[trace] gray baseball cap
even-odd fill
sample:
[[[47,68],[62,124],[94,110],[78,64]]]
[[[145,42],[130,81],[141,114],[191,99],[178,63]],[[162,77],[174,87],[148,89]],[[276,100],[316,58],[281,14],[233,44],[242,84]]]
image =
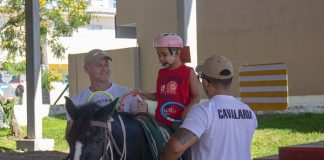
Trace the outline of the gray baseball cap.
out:
[[[99,61],[104,58],[106,58],[110,61],[112,61],[112,59],[105,51],[98,49],[94,49],[90,51],[89,51],[85,57],[84,58],[84,65],[88,63],[98,62]]]

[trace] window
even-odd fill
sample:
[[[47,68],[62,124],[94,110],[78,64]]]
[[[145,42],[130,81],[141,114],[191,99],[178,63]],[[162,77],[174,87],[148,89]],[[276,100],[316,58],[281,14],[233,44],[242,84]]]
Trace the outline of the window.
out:
[[[102,25],[88,25],[85,27],[89,30],[102,30]]]
[[[109,6],[113,8],[116,8],[116,0],[109,0]]]

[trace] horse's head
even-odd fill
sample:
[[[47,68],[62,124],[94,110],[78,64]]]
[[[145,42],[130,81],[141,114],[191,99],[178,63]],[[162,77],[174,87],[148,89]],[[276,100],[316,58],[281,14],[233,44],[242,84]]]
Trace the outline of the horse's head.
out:
[[[117,101],[117,99],[108,105],[103,107],[98,106],[94,103],[90,103],[77,108],[70,99],[66,97],[66,109],[73,121],[71,128],[67,134],[66,137],[70,147],[70,158],[74,160],[99,160],[103,154],[105,150],[105,146],[107,143],[107,136],[105,133],[105,126],[107,121],[111,121],[111,117],[114,112],[115,105]]]

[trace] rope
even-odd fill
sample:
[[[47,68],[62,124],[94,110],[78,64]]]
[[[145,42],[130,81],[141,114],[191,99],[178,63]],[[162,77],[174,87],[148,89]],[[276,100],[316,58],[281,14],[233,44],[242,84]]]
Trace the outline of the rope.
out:
[[[118,147],[117,144],[114,139],[111,133],[112,132],[107,132],[108,134],[109,139],[115,148],[115,149],[120,156],[121,154],[121,152]]]
[[[107,145],[106,149],[105,149],[103,154],[100,159],[101,160],[105,160],[106,156],[108,158],[107,152],[110,148],[111,155],[110,159],[114,160],[113,151],[113,147],[114,147],[117,153],[121,156],[120,160],[122,160],[123,157],[125,157],[124,160],[126,160],[126,133],[125,126],[121,117],[118,115],[121,125],[122,129],[123,139],[124,140],[123,147],[123,152],[120,151],[116,142],[113,136],[111,131],[112,131],[111,121],[108,120],[107,123],[102,122],[98,121],[92,121],[89,123],[93,126],[96,126],[105,128],[105,135],[108,136],[107,142],[108,143],[103,145],[105,146]],[[105,124],[108,126],[103,126],[103,124]]]
[[[100,160],[105,160],[106,157],[108,157],[107,151],[109,150],[111,154],[111,158],[109,159],[113,160],[113,149],[112,151],[113,147],[112,148],[111,143],[109,140],[107,144],[106,150],[103,151],[106,153],[103,153],[103,156],[101,156]]]
[[[123,151],[121,156],[120,159],[121,160],[124,158],[124,160],[126,160],[127,151],[126,144],[126,131],[124,123],[120,115],[118,115],[118,117],[120,121],[122,129],[123,137],[123,142],[124,140],[123,147]]]

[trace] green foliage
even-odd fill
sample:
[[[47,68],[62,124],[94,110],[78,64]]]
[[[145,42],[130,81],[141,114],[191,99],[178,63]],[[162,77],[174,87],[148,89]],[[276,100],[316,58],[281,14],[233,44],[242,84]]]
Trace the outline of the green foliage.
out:
[[[44,89],[48,91],[52,90],[53,89],[53,85],[52,87],[51,82],[58,81],[60,81],[62,78],[62,74],[53,74],[50,70],[46,69],[42,69],[42,89]]]
[[[65,51],[65,49],[59,41],[59,37],[70,35],[79,27],[88,24],[91,18],[91,14],[85,11],[88,5],[87,0],[40,0],[40,32],[41,44],[46,44],[54,54],[54,57],[59,58],[63,58]],[[7,57],[5,61],[0,62],[3,65],[7,66],[9,72],[14,74],[26,69],[11,67],[16,65],[16,57],[24,57],[31,53],[26,53],[25,34],[25,0],[8,0],[3,2],[4,6],[0,8],[0,14],[7,18],[7,22],[0,26],[0,50],[5,51],[0,53],[6,54]]]
[[[8,103],[1,105],[5,113],[6,117],[6,123],[8,124],[12,121],[14,114],[14,102],[15,104],[14,100],[7,100],[7,102]]]
[[[7,71],[13,75],[20,75],[25,73],[26,69],[26,61],[24,60],[19,63],[6,61],[4,62],[3,62],[1,67],[0,70],[4,70]]]

